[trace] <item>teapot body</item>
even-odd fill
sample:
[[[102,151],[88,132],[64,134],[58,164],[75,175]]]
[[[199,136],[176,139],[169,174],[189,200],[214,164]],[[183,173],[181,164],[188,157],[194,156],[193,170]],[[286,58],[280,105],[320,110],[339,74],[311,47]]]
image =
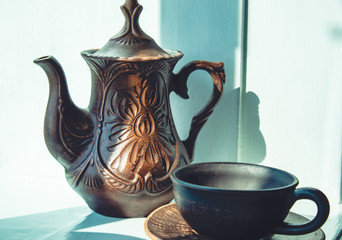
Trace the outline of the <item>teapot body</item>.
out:
[[[93,210],[105,215],[116,216],[145,216],[157,206],[170,202],[173,197],[171,190],[171,182],[169,175],[172,170],[179,166],[189,164],[190,160],[186,150],[176,131],[170,108],[169,94],[170,79],[172,79],[172,70],[178,59],[141,61],[126,61],[91,57],[83,51],[82,55],[91,69],[92,77],[92,95],[88,111],[94,122],[92,142],[86,151],[66,169],[66,175],[69,183],[86,201]],[[71,129],[65,125],[64,129]],[[124,207],[127,203],[130,206]]]

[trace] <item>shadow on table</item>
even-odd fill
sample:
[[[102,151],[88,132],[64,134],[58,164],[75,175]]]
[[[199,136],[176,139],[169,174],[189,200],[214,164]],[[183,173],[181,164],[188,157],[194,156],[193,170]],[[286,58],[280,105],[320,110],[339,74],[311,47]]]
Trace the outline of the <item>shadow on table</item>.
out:
[[[124,240],[142,240],[141,238],[113,233],[82,232],[82,229],[94,227],[101,225],[120,221],[125,219],[106,217],[92,212],[86,207],[75,207],[77,208],[72,208],[49,212],[34,214],[3,219],[0,219],[0,233],[1,239],[11,240],[32,239],[51,239],[80,240],[84,239],[91,240],[117,239]]]
[[[102,233],[84,232],[73,232],[71,235],[66,237],[65,239],[70,240],[108,240],[112,239],[119,240],[117,239],[124,240],[143,240],[145,239],[130,236],[119,234]],[[54,239],[58,239],[60,238],[56,238]]]

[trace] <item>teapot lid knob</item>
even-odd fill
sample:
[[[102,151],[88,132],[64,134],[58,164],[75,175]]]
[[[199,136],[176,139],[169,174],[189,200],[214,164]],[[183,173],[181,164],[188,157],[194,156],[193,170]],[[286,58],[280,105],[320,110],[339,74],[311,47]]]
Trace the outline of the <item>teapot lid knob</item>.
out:
[[[97,57],[114,58],[136,58],[140,59],[151,58],[171,58],[170,54],[157,45],[157,43],[140,28],[139,21],[139,17],[143,7],[139,4],[137,0],[126,0],[124,4],[120,7],[125,17],[125,22],[123,27],[119,33],[109,39],[105,46],[93,53],[92,55]]]
[[[135,41],[142,41],[146,39],[147,40],[151,39],[150,37],[141,30],[139,23],[139,18],[142,10],[142,6],[139,4],[137,0],[126,0],[125,4],[121,6],[121,10],[123,13],[125,17],[125,23],[122,29],[118,34],[111,38],[111,40],[114,40],[119,42],[130,41],[134,42]]]

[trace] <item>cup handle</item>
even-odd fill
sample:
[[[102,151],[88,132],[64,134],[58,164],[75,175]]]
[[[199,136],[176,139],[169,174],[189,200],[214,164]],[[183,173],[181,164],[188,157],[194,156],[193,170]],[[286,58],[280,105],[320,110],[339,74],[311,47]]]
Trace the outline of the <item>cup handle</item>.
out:
[[[225,81],[225,75],[223,66],[222,62],[195,61],[194,61],[192,61],[183,67],[178,73],[173,75],[173,81],[171,81],[170,92],[173,91],[182,98],[187,99],[189,98],[188,94],[187,81],[189,76],[193,71],[198,70],[203,70],[209,73],[212,79],[213,83],[213,90],[210,98],[206,105],[194,116],[192,120],[188,138],[185,140],[183,142],[189,156],[190,161],[191,163],[193,159],[193,155],[194,145],[199,132],[213,111],[213,109],[218,102],[222,94],[223,89],[223,85]]]
[[[309,222],[305,224],[297,225],[292,225],[284,222],[279,226],[275,228],[273,233],[277,234],[292,235],[298,235],[305,234],[316,231],[318,229],[324,224],[328,217],[330,209],[329,202],[327,198],[320,190],[313,188],[299,188],[294,191],[293,197],[291,200],[293,205],[297,200],[304,199],[308,199],[314,201],[317,207],[317,213],[314,219]]]

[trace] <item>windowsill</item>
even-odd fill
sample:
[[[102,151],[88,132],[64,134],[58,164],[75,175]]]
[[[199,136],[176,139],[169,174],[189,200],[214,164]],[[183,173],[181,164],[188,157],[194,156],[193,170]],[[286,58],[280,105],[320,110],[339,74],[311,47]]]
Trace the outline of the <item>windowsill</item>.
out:
[[[68,185],[64,179],[47,179],[3,176],[0,178],[1,202],[2,207],[0,211],[0,234],[3,239],[65,239],[69,240],[78,239],[109,239],[134,240],[149,239],[144,231],[144,224],[145,218],[131,218],[123,219],[106,217],[95,213],[90,210],[83,201]],[[332,210],[329,219],[322,228],[326,235],[326,240],[334,240],[338,233],[342,228],[342,205],[332,206]]]

